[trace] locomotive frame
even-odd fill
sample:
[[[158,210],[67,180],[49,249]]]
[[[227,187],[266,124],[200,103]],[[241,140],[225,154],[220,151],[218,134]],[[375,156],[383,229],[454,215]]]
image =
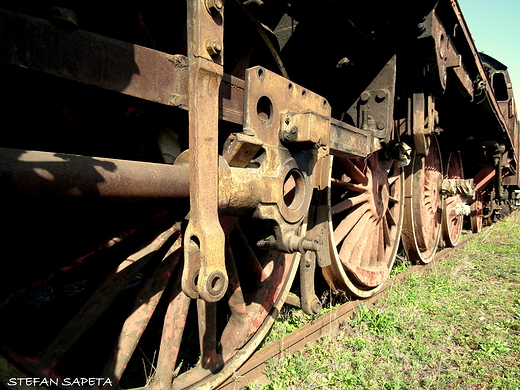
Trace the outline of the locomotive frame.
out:
[[[0,148],[3,215],[10,230],[3,235],[4,246],[17,248],[15,255],[3,255],[0,312],[5,320],[0,327],[0,350],[4,360],[31,377],[48,378],[60,388],[68,377],[105,377],[111,386],[166,389],[213,388],[230,376],[253,353],[268,332],[298,273],[301,309],[310,314],[322,312],[314,278],[321,273],[331,289],[362,298],[373,295],[388,277],[401,242],[411,260],[428,264],[440,245],[456,246],[467,215],[473,232],[516,206],[519,184],[517,151],[520,146],[514,97],[506,66],[490,57],[478,54],[456,0],[413,2],[329,2],[257,0],[190,0],[171,4],[59,2],[3,2],[0,11],[0,55],[4,89],[2,100],[3,113],[16,127],[3,130]],[[144,358],[153,374],[138,374]],[[37,324],[32,318],[53,318]]]

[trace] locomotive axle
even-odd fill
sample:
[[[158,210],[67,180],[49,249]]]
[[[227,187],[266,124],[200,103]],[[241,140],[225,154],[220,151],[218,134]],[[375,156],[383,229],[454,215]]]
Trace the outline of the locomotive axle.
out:
[[[185,165],[172,165],[55,153],[4,148],[0,148],[0,182],[4,189],[3,196],[52,197],[62,197],[103,198],[115,200],[140,201],[166,201],[189,197],[189,168]],[[298,222],[304,216],[309,205],[312,188],[301,171],[288,161],[284,164],[293,168],[282,171],[280,176],[272,176],[263,175],[256,169],[231,168],[221,158],[219,172],[219,205],[220,215],[240,215],[255,209],[260,204],[276,204],[294,222]]]

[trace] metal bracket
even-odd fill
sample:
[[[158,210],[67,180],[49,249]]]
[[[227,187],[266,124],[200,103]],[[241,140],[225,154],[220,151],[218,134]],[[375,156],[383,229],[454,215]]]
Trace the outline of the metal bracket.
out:
[[[219,0],[191,0],[188,4],[188,49],[189,71],[189,144],[190,148],[189,159],[190,183],[190,217],[185,236],[185,260],[182,278],[182,287],[185,294],[194,299],[199,297],[208,302],[215,302],[222,298],[228,287],[228,277],[226,271],[224,245],[226,240],[218,218],[218,183],[219,165],[218,145],[219,89],[223,74],[223,3]]]
[[[329,155],[318,160],[313,171],[313,182],[315,189],[315,200],[310,210],[309,215],[307,238],[311,241],[318,243],[316,254],[318,264],[321,268],[330,266],[331,262],[330,251],[330,245],[328,233],[329,230],[328,225],[330,222],[330,182],[333,160],[333,156]]]
[[[263,144],[257,137],[241,133],[232,134],[228,140],[227,146],[225,144],[223,156],[231,168],[232,167],[246,168]]]
[[[329,149],[330,117],[331,107],[324,98],[262,67],[254,67],[246,71],[244,115],[244,134],[239,141],[238,136],[232,140],[230,147],[226,149],[225,154],[231,163],[243,166],[250,162],[245,157],[262,147],[261,155],[252,162],[257,165],[256,169],[262,176],[264,183],[270,183],[262,188],[259,194],[259,204],[255,213],[256,218],[275,221],[284,234],[276,234],[261,241],[260,245],[285,251],[293,251],[294,242],[288,242],[288,235],[299,235],[299,227],[310,206],[313,187],[310,178],[317,157],[328,153]],[[299,143],[298,147],[292,148],[293,142]],[[292,134],[289,138],[285,137],[286,133]]]
[[[430,89],[434,89],[437,93],[442,93],[446,90],[448,78],[447,71],[450,67],[454,74],[459,79],[461,93],[471,100],[473,99],[474,89],[472,79],[461,60],[462,58],[455,46],[454,39],[454,33],[450,33],[444,26],[440,16],[436,10],[433,10],[426,18],[422,25],[424,31],[418,41],[423,41],[425,54],[430,52],[428,68],[428,72],[431,77],[432,84],[430,85]]]
[[[437,120],[438,122],[437,113],[435,110],[434,98],[430,93],[419,92],[413,94],[411,101],[412,110],[411,117],[411,128],[414,140],[414,145],[416,152],[420,155],[428,156],[430,141],[430,136],[434,131]]]
[[[275,146],[279,145],[280,140],[284,141],[285,133],[294,134],[294,139],[290,139],[289,142],[299,142],[320,143],[320,146],[328,146],[329,142],[331,108],[327,100],[319,95],[296,84],[262,67],[255,67],[247,70],[246,75],[245,130],[254,132],[266,145]]]
[[[314,282],[316,263],[316,253],[312,251],[306,251],[300,264],[300,279],[301,301],[301,309],[307,314],[312,315],[321,313],[322,306],[321,302],[315,294],[315,289]]]
[[[393,130],[393,116],[395,95],[396,65],[396,57],[394,54],[382,68],[379,73],[361,94],[355,104],[353,104],[347,112],[355,121],[355,126],[361,129],[369,131],[376,137],[383,140],[388,141]]]
[[[282,142],[287,143],[293,142],[310,143],[319,147],[329,145],[330,116],[324,116],[310,110],[307,111],[294,113],[292,112],[288,112],[283,115],[282,122],[282,129],[281,138]]]

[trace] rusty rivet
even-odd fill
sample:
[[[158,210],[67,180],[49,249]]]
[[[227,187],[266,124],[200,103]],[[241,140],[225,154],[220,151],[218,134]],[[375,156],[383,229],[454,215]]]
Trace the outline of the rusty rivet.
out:
[[[221,12],[223,8],[223,0],[206,0],[205,3],[207,9],[211,14],[215,14]]]
[[[222,50],[222,43],[216,40],[208,40],[206,43],[206,48],[210,56],[214,56],[220,54]]]
[[[363,102],[367,102],[370,98],[371,96],[370,92],[366,91],[363,91],[360,96],[360,100]]]
[[[298,128],[296,127],[292,127],[290,130],[282,133],[282,141],[285,142],[294,142],[297,138]]]
[[[378,101],[382,101],[386,99],[387,95],[386,91],[382,90],[378,90],[380,91],[377,91],[376,97]]]

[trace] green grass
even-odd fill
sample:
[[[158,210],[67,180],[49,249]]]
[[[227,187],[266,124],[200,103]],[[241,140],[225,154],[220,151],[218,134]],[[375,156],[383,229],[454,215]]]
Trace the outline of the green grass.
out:
[[[290,306],[284,305],[277,319],[266,338],[265,338],[259,348],[261,348],[297,330],[316,317],[304,313],[299,309]]]
[[[270,362],[266,371],[267,382],[249,385],[254,390],[307,389],[505,389],[520,390],[520,213],[517,212],[474,238],[453,256],[438,263],[426,276],[410,275],[394,287],[388,296],[375,307],[369,308],[361,305],[351,323],[351,330],[332,339],[325,338],[295,354],[286,354],[281,358]]]

